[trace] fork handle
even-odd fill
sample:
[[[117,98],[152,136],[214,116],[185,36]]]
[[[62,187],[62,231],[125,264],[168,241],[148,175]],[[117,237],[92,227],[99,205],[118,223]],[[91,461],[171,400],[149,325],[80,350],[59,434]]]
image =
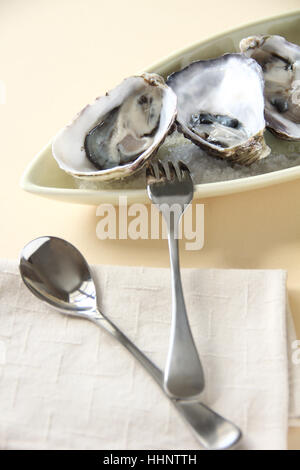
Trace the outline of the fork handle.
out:
[[[168,239],[171,269],[172,287],[172,318],[169,347],[164,376],[164,386],[165,390],[171,397],[175,397],[181,399],[193,399],[197,398],[204,388],[204,376],[202,367],[188,321],[184,299],[181,280],[179,262],[178,237],[174,235],[179,223],[174,218],[168,228]]]
[[[241,436],[241,432],[238,427],[209,408],[199,401],[191,402],[184,402],[176,400],[168,396],[170,400],[185,421],[190,427],[194,435],[202,446],[208,449],[215,449],[219,450],[229,448],[237,443]],[[163,373],[113,322],[98,310],[97,310],[89,316],[89,319],[105,330],[114,337],[134,356],[153,378],[164,392],[163,379]]]

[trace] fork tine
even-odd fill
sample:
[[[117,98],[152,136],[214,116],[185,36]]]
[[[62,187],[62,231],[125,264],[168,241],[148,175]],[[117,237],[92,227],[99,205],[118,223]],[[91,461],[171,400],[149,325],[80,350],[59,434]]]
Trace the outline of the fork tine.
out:
[[[159,171],[158,167],[157,162],[152,162],[154,163],[148,163],[146,170],[146,174],[147,182],[150,183],[155,183],[153,182],[159,179]]]
[[[182,181],[184,175],[183,172],[182,172],[178,161],[174,163],[174,167],[177,175],[178,180],[181,181]]]
[[[183,161],[179,160],[178,163],[179,168],[183,171],[185,171],[189,172],[189,170],[185,163]]]
[[[167,178],[167,174],[165,168],[163,164],[159,159],[157,162],[157,164],[159,172],[159,178]]]
[[[172,161],[168,161],[168,166],[170,174],[170,179],[173,180],[179,177],[178,176],[178,175],[175,167]]]
[[[178,164],[178,166],[181,172],[182,176],[183,179],[190,178],[190,172],[187,166],[181,161],[179,161]]]
[[[146,176],[147,180],[151,178],[151,179],[156,177],[155,176],[153,165],[150,163],[149,163],[146,168]]]
[[[155,179],[157,179],[157,181],[160,177],[160,173],[157,161],[153,163],[153,167],[155,176]]]

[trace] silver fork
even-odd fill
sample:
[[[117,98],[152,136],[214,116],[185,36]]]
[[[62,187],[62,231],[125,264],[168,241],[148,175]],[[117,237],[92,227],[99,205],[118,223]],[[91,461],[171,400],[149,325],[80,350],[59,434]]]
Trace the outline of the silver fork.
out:
[[[169,161],[165,167],[160,160],[148,166],[146,172],[148,196],[161,212],[167,225],[169,250],[172,278],[172,319],[169,348],[164,375],[164,389],[172,398],[193,399],[197,398],[204,388],[204,374],[188,321],[181,282],[178,243],[178,229],[181,217],[193,198],[193,183],[188,169],[184,163],[180,162],[176,165]]]

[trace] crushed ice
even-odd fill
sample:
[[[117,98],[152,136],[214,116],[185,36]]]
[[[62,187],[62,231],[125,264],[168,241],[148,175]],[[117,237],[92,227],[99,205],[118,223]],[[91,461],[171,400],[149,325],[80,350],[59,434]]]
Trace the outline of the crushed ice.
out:
[[[273,136],[268,132],[266,132],[266,140],[272,151],[269,156],[254,163],[248,167],[210,156],[188,140],[181,134],[175,132],[170,136],[168,136],[164,143],[160,148],[156,156],[163,161],[176,161],[180,160],[186,163],[190,171],[195,184],[200,184],[226,181],[268,173],[296,166],[300,164],[300,142],[292,142],[282,141]],[[142,189],[146,187],[145,173],[144,169],[137,174],[117,181],[103,182],[92,182],[84,180],[75,179],[76,188],[85,189],[90,189],[94,190],[99,189],[107,190],[112,189]]]

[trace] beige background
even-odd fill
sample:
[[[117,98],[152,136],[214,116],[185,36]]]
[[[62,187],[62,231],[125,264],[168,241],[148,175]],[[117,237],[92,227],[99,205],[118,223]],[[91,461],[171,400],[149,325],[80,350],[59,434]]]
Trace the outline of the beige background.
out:
[[[19,187],[19,180],[23,170],[35,154],[74,114],[95,97],[116,85],[123,78],[141,70],[175,50],[240,24],[295,10],[300,7],[300,0],[251,0],[251,8],[247,3],[235,0],[209,2],[201,0],[153,0],[149,2],[134,0],[105,2],[100,0],[0,0],[0,79],[6,84],[6,104],[0,104],[0,123],[2,176],[0,185],[1,235],[0,256],[14,259],[27,241],[39,235],[52,234],[68,239],[80,249],[91,263],[161,266],[168,266],[168,254],[166,241],[98,241],[95,232],[97,220],[94,207],[66,204],[23,193]],[[288,270],[288,283],[291,305],[300,339],[300,182],[296,181],[265,189],[202,201],[205,205],[205,246],[200,252],[181,251],[182,267],[283,268]],[[289,447],[300,449],[300,430],[292,429],[289,434]]]

